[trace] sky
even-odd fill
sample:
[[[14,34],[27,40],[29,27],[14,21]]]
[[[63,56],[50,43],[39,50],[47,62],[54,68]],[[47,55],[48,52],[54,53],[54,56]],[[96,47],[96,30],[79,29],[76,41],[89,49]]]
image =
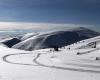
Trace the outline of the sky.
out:
[[[26,23],[31,24],[29,23],[39,24],[37,23],[42,24],[40,23],[47,24],[48,22],[48,25],[55,24],[61,24],[59,25],[63,24],[82,25],[93,25],[97,27],[98,29],[100,24],[100,0],[0,0],[0,29],[2,29],[5,25],[6,23],[7,25],[9,21],[9,25],[13,23],[13,24],[17,26],[15,27],[19,27],[18,24],[21,23],[21,24]]]

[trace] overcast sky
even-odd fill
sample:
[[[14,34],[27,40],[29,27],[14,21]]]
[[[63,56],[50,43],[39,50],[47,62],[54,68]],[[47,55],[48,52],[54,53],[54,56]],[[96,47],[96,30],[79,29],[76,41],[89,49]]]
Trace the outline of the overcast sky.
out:
[[[100,0],[0,0],[0,21],[3,22],[24,22],[31,23],[29,22],[34,23],[49,23],[58,24],[56,23],[63,24],[74,24],[91,25],[100,25]]]

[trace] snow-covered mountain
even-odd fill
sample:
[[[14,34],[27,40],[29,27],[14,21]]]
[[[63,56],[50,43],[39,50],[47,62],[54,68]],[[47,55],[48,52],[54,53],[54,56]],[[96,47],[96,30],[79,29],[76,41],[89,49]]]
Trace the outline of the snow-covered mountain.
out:
[[[10,48],[14,45],[20,42],[21,42],[21,40],[15,37],[11,37],[13,38],[7,38],[0,41],[0,43],[5,45]]]
[[[32,37],[29,38],[13,46],[12,48],[21,49],[25,50],[29,50],[32,51],[30,50],[41,49],[48,48],[61,47],[72,44],[73,43],[78,42],[78,41],[94,37],[100,35],[100,33],[96,32],[86,28],[81,27],[77,28],[68,30],[58,31],[53,32],[45,33]]]
[[[67,80],[100,80],[100,45],[99,40],[100,42],[100,36],[97,36],[97,37],[86,39],[70,45],[66,46],[64,47],[66,48],[61,48],[60,51],[54,51],[48,48],[49,49],[44,49],[31,51],[27,51],[10,48],[8,48],[4,46],[0,45],[0,80]],[[97,42],[97,47],[95,48],[88,48],[87,45],[88,44],[92,42]],[[87,48],[82,48],[78,48],[82,46],[86,46]],[[80,55],[77,55],[77,53],[80,53]],[[67,48],[71,47],[70,48],[70,49]]]

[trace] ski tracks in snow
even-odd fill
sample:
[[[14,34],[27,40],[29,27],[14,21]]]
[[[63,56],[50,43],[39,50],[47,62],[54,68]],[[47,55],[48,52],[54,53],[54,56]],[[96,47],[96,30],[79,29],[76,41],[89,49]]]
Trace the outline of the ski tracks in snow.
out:
[[[90,65],[82,64],[84,65],[71,63],[65,64],[68,65],[74,66],[73,67],[62,67],[54,65],[47,65],[42,63],[37,60],[41,57],[42,53],[37,53],[37,54],[33,59],[33,63],[36,63],[34,64],[29,64],[23,63],[19,63],[12,61],[8,60],[7,58],[11,56],[21,55],[24,54],[22,55],[30,54],[30,55],[33,53],[17,53],[15,54],[9,54],[2,57],[3,61],[11,64],[23,65],[34,66],[38,66],[50,68],[56,69],[67,70],[76,71],[81,72],[85,72],[96,73],[100,73],[100,71],[98,70],[90,69],[86,69],[86,68],[92,68],[90,67],[95,68],[96,68],[100,69],[100,66]],[[76,67],[76,66],[79,68],[73,68],[75,66]],[[86,67],[85,70],[84,67],[85,67]],[[82,67],[83,67],[84,68],[82,68]]]

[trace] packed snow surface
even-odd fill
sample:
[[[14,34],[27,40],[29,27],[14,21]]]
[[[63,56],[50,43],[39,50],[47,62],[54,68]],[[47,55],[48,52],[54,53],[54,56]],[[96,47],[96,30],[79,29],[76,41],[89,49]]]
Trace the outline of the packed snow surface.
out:
[[[100,60],[99,60],[96,60],[97,56],[98,58],[99,59],[100,55],[100,46],[99,39],[100,41],[100,36],[99,36],[97,37],[96,37],[89,39],[78,42],[71,45],[66,46],[60,49],[58,50],[60,51],[55,51],[51,48],[45,49],[36,50],[32,51],[27,51],[14,49],[8,48],[4,46],[0,45],[0,80],[100,80]],[[90,42],[97,42],[96,47],[97,48],[88,47],[90,48],[85,48],[85,45],[87,47]],[[80,48],[81,46],[82,48],[82,49]],[[81,54],[76,54],[79,53]],[[83,45],[84,47],[82,47]]]

